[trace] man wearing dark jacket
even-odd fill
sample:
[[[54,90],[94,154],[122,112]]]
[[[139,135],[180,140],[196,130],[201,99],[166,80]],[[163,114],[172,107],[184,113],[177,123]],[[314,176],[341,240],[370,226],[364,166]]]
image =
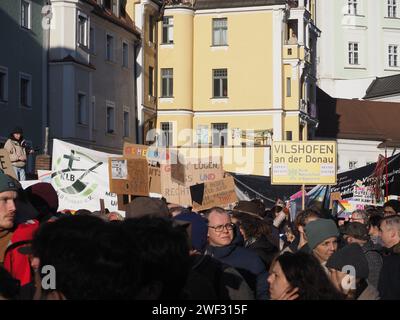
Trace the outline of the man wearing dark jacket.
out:
[[[400,300],[400,216],[388,216],[383,219],[380,225],[381,234],[380,234],[383,244],[386,249],[386,255],[383,259],[383,266],[380,275],[378,289],[382,300]]]
[[[215,208],[210,209],[206,216],[208,219],[208,244],[205,254],[211,255],[214,258],[237,269],[242,275],[251,288],[256,292],[256,299],[267,299],[268,286],[267,282],[268,274],[264,264],[255,252],[245,248],[232,244],[234,236],[234,230],[235,225],[232,223],[230,215],[222,208],[215,207]]]

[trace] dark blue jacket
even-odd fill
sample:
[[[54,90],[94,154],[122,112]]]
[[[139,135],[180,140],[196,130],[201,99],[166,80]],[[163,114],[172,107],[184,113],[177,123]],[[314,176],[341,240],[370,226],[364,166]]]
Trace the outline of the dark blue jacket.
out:
[[[256,293],[256,299],[260,300],[264,300],[268,298],[268,281],[267,283],[268,273],[264,264],[258,255],[250,249],[245,248],[232,244],[227,246],[221,247],[208,246],[205,253],[220,261],[237,269],[241,274],[249,285]]]

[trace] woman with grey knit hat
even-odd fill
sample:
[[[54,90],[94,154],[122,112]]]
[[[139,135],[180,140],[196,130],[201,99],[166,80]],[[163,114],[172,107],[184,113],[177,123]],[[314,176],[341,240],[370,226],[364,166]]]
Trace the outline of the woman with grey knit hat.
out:
[[[346,295],[346,299],[351,300],[379,300],[379,294],[376,288],[367,282],[369,271],[368,262],[360,245],[356,243],[352,243],[342,248],[331,255],[326,264],[326,266],[329,270],[331,279],[333,283],[342,293]]]
[[[334,221],[330,219],[317,219],[317,220],[309,222],[305,228],[305,231],[308,242],[308,245],[311,250],[312,254],[316,257],[325,271],[329,274],[329,272],[325,266],[326,262],[330,257],[337,249],[337,239],[339,235],[339,231]]]

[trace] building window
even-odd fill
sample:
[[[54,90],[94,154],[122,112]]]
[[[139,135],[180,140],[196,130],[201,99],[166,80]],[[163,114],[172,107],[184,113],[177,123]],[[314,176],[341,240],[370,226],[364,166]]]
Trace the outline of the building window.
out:
[[[198,145],[203,145],[208,144],[208,125],[198,125],[196,131],[196,140]]]
[[[8,101],[8,69],[3,67],[0,67],[0,102],[4,102]]]
[[[349,169],[352,170],[357,168],[358,161],[349,161]]]
[[[118,17],[120,12],[119,9],[119,0],[113,0],[112,3],[113,7],[112,8],[113,14]]]
[[[20,105],[24,107],[31,107],[32,84],[31,76],[26,74],[20,74]]]
[[[103,4],[106,9],[111,9],[111,6],[112,0],[103,0]]]
[[[114,55],[114,37],[111,35],[107,34],[106,37],[106,60],[111,61],[113,61]]]
[[[123,67],[129,68],[128,67],[128,63],[129,63],[128,59],[129,55],[129,47],[127,43],[125,42],[123,42],[122,45],[122,62]]]
[[[161,122],[161,142],[160,140],[161,146],[168,147],[173,145],[173,127],[171,122]]]
[[[397,5],[396,0],[389,0],[387,1],[388,5],[388,17],[394,18],[397,17]]]
[[[78,124],[85,125],[87,125],[87,112],[86,99],[86,95],[81,93],[79,93],[78,96],[77,106],[78,120]]]
[[[90,40],[90,52],[93,54],[95,54],[95,29],[94,27],[90,27],[90,36],[89,34]]]
[[[348,0],[348,14],[353,15],[357,15],[358,13],[358,0]]]
[[[292,131],[286,131],[286,140],[288,141],[292,141],[293,140],[293,136]]]
[[[348,61],[350,65],[358,65],[359,63],[359,44],[354,42],[349,42],[348,47],[348,55],[349,59]]]
[[[217,18],[219,19],[214,19],[212,20],[213,26],[213,45],[216,46],[220,46],[227,45],[227,18]]]
[[[97,125],[96,116],[96,107],[95,96],[92,96],[91,110],[92,122],[92,130],[95,130]]]
[[[388,57],[389,67],[398,67],[398,46],[396,45],[389,45],[388,48]]]
[[[154,16],[151,16],[150,14],[149,19],[149,42],[154,43],[155,24],[155,23],[154,19],[155,20]]]
[[[174,18],[170,16],[168,16],[163,18],[163,24],[162,43],[165,44],[169,44],[173,43],[173,30],[174,24],[173,26],[174,20]]]
[[[228,96],[227,91],[228,93],[228,84],[227,69],[213,69],[213,97],[216,98],[224,98]]]
[[[78,40],[78,44],[87,47],[88,45],[87,37],[88,27],[88,20],[87,16],[82,13],[79,13],[78,16],[78,37],[77,35]]]
[[[162,87],[162,97],[173,97],[173,69],[171,68],[163,68],[162,70],[161,68]]]
[[[212,123],[212,145],[215,146],[220,146],[222,147],[227,145],[228,141],[227,142],[228,136],[228,132],[227,127],[228,129],[228,124],[226,123]]]
[[[292,78],[288,77],[286,79],[286,97],[291,97],[291,79]]]
[[[110,102],[107,102],[106,107],[106,132],[110,134],[116,133],[115,132],[115,107],[114,103]]]
[[[154,69],[153,67],[149,67],[149,84],[148,82],[149,90],[149,95],[152,96],[153,96],[153,92],[154,78]]]
[[[129,119],[129,111],[124,108],[123,115],[123,127],[124,137],[128,137],[130,136]]]
[[[30,29],[31,27],[31,1],[21,0],[21,26],[25,28]]]

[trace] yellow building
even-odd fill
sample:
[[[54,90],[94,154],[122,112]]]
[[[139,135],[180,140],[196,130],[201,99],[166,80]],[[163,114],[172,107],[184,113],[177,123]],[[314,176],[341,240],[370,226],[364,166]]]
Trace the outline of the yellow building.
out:
[[[163,18],[158,24],[158,75],[157,84],[158,92],[157,127],[161,132],[159,142],[165,146],[222,147],[252,147],[267,148],[272,140],[306,140],[313,135],[313,130],[317,123],[315,111],[315,48],[319,30],[314,26],[311,14],[313,1],[260,0],[252,1],[196,0],[168,0],[163,10]],[[257,165],[251,173],[268,174],[263,166],[268,159],[264,152],[257,151],[254,161]],[[267,158],[258,159],[262,154]]]

